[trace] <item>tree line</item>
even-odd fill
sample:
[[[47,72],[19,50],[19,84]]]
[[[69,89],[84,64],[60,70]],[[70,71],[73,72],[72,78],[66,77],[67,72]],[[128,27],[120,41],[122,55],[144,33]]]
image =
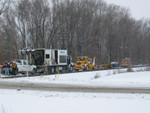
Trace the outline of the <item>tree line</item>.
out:
[[[69,54],[73,57],[75,62],[77,56],[88,56],[92,58],[96,56],[96,63],[100,64],[104,62],[118,61],[119,62],[126,57],[131,58],[133,64],[146,63],[150,63],[150,50],[149,52],[150,44],[150,19],[145,19],[137,20],[132,17],[129,9],[112,4],[108,4],[102,0],[47,0],[18,0],[18,2],[10,3],[8,8],[8,5],[1,4],[0,11],[1,12],[0,17],[0,61],[9,60],[12,58],[22,58],[18,51],[26,47],[26,39],[28,39],[28,47],[33,48],[40,48],[63,49],[67,49]]]

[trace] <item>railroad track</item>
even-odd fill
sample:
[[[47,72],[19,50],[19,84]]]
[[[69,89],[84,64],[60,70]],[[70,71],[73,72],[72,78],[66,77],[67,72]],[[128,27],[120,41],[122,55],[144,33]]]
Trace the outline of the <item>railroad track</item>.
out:
[[[15,75],[17,76],[12,75],[8,76],[3,76],[1,77],[0,75],[0,78],[6,79],[9,78],[7,79],[12,78],[26,77],[26,74],[22,74],[20,75]],[[30,72],[28,77],[40,76],[45,75],[50,75],[59,74],[57,73],[46,73],[48,74],[42,73],[40,73],[30,74]],[[60,74],[71,73],[75,73],[86,72],[97,71],[101,71],[98,69],[96,70],[91,70],[79,71],[65,72],[60,72]]]
[[[60,72],[60,74],[71,73],[78,73],[85,72],[98,71],[109,70],[118,69],[116,68],[113,68],[109,69],[101,69],[89,70],[79,71],[65,72]],[[46,73],[48,74],[42,73],[40,73],[30,74],[30,72],[28,77],[38,76],[47,75],[53,75],[58,73]],[[12,76],[13,75],[7,76],[0,77],[1,78],[5,79],[9,78],[13,78],[26,77],[26,74],[21,74],[23,75],[18,76],[20,75]],[[128,69],[126,68],[117,68],[120,69]],[[135,66],[135,68],[136,68],[136,67]]]
[[[102,69],[98,68],[100,69],[89,70],[79,71],[75,71],[75,70],[71,72],[60,72],[60,74],[71,73],[85,72],[96,71],[108,70],[119,69],[126,69],[128,68],[120,67],[122,68],[118,67],[120,68],[112,68]],[[29,77],[38,76],[45,75],[49,75],[58,74],[56,73],[50,73],[46,74],[44,73],[40,73],[30,74],[29,72]],[[9,75],[11,76],[3,76],[1,77],[0,75],[0,78],[6,79],[7,78],[13,78],[26,77],[26,74],[21,74],[23,75],[18,76],[20,75],[15,76]],[[135,66],[131,68],[135,68],[144,67],[142,66],[137,66],[139,67]]]

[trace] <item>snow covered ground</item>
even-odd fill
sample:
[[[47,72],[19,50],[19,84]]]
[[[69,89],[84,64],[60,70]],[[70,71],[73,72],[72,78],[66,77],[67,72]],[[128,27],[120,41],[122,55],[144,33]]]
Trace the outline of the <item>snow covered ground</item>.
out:
[[[60,92],[38,91],[20,90],[14,89],[16,90],[8,89],[0,89],[0,113],[102,113],[150,113],[150,107],[149,109],[150,101],[150,94],[136,94],[104,93],[99,93],[65,92]],[[65,84],[88,85],[103,86],[107,86],[138,87],[150,87],[150,71],[138,72],[122,73],[127,71],[124,69],[122,70],[109,70],[89,72],[76,73],[66,74],[57,74],[48,76],[42,75],[44,76],[34,77],[15,78],[9,79],[0,79],[0,81],[24,82],[29,83],[33,82],[34,83],[48,83],[59,84],[57,83]],[[136,68],[135,71],[144,70],[142,69]]]
[[[114,69],[110,70],[105,70],[89,72],[85,72],[73,73],[62,74],[46,75],[34,77],[26,77],[7,79],[0,79],[0,81],[8,81],[26,83],[41,83],[65,84],[83,85],[103,86],[128,87],[150,87],[150,73],[149,71],[135,72],[126,73],[127,71],[127,69]],[[134,68],[134,71],[144,70],[142,68]]]
[[[115,94],[99,93],[101,94],[95,93],[74,93],[50,92],[32,91],[28,91],[20,90],[22,91],[12,90],[8,90],[2,89],[4,90],[0,90],[0,113],[150,113],[150,107],[149,109],[150,101],[150,95],[146,94]]]

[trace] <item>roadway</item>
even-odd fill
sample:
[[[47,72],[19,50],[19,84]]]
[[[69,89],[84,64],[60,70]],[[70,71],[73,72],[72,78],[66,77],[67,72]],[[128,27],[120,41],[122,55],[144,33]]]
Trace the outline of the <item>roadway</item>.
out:
[[[139,93],[150,94],[150,86],[149,88],[145,87],[115,87],[101,86],[85,85],[81,85],[65,84],[60,84],[44,83],[32,83],[20,82],[4,81],[0,81],[0,88],[7,89],[25,90],[30,90],[47,91],[51,91],[68,92],[81,92],[98,93]]]

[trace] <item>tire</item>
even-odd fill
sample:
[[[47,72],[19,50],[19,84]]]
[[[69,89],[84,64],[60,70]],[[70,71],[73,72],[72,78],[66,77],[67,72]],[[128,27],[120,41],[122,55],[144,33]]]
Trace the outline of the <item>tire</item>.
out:
[[[19,74],[18,73],[18,68],[16,68],[15,75]]]
[[[72,72],[73,72],[73,66],[70,66],[70,67],[69,71]]]
[[[54,67],[51,67],[51,73],[53,74],[55,71]]]
[[[55,67],[55,73],[58,73],[59,71],[59,67]]]
[[[32,70],[32,74],[35,74],[36,73],[36,69],[35,68]]]

